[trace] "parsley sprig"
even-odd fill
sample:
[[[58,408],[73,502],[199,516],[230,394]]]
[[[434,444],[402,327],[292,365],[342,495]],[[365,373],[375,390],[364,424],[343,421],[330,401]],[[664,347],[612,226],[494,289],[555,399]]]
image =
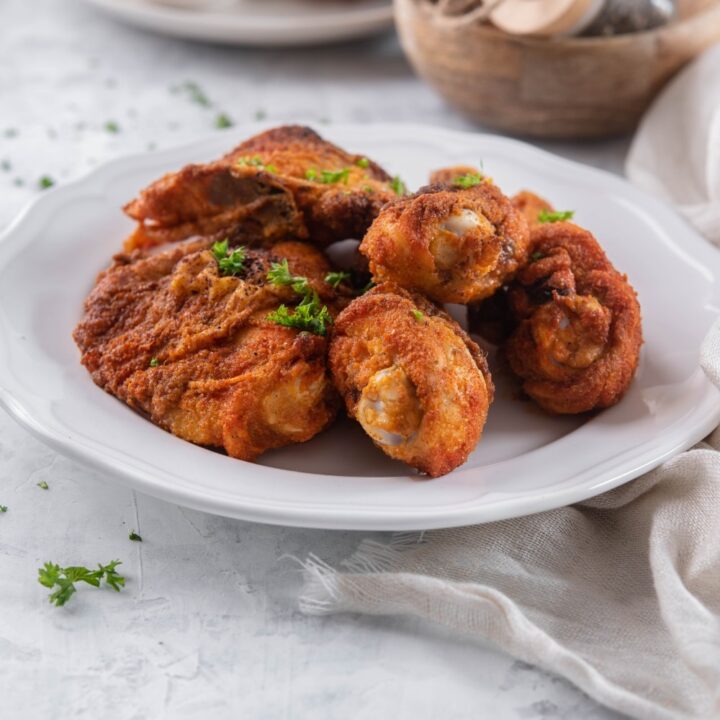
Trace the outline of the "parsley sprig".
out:
[[[479,173],[465,173],[454,178],[452,183],[456,186],[465,189],[481,184],[485,179],[483,175]]]
[[[236,162],[237,165],[243,167],[254,167],[260,170],[263,170],[270,173],[277,173],[278,171],[276,166],[272,164],[265,164],[261,157],[256,155],[257,156],[246,156],[239,158]]]
[[[306,171],[306,179],[323,184],[348,183],[350,168],[347,167],[337,171],[325,170],[318,170],[311,168]]]
[[[304,296],[292,313],[285,304],[280,305],[277,309],[267,315],[267,319],[279,325],[290,327],[320,335],[326,335],[328,325],[332,324],[332,318],[326,306],[321,304],[320,299],[316,291],[312,289],[306,277],[293,275],[290,270],[287,259],[283,259],[281,263],[272,263],[266,278],[273,284],[280,286],[289,286],[299,295]]]
[[[397,175],[393,177],[390,183],[391,189],[398,195],[403,196],[407,194],[407,189],[405,184],[401,178]]]
[[[98,570],[91,570],[82,566],[70,566],[64,568],[55,563],[47,562],[38,571],[38,580],[41,585],[50,589],[56,588],[49,596],[49,601],[56,606],[64,606],[76,591],[75,583],[82,582],[98,588],[102,580],[118,593],[125,584],[125,578],[116,572],[116,567],[122,562],[116,559],[105,565],[98,565]]]
[[[212,249],[213,254],[218,263],[218,265],[221,275],[226,276],[237,276],[243,273],[245,269],[244,264],[246,257],[246,249],[241,246],[229,251],[227,238],[221,242],[217,242],[213,244]]]
[[[332,318],[326,306],[321,304],[318,294],[314,291],[310,294],[306,295],[292,313],[286,305],[281,305],[267,316],[267,319],[279,325],[298,329],[322,336],[326,335],[328,326],[332,324]]]
[[[333,271],[328,273],[327,273],[324,279],[326,283],[330,284],[333,288],[337,289],[341,283],[350,278],[351,274],[345,271]]]
[[[538,215],[538,223],[552,223],[560,221],[571,220],[574,216],[574,211],[549,211],[543,208]]]

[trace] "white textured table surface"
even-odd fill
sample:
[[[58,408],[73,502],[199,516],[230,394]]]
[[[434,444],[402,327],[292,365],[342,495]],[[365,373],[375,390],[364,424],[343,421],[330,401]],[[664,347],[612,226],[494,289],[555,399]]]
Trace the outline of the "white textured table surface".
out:
[[[3,719],[60,717],[165,718],[394,718],[400,720],[447,718],[574,718],[592,720],[619,718],[559,679],[486,648],[410,619],[340,616],[321,619],[299,615],[294,600],[300,579],[295,565],[281,555],[305,556],[310,551],[333,563],[352,552],[361,534],[268,527],[191,512],[126,490],[42,446],[0,411],[0,503],[9,507],[0,518],[0,713]],[[176,144],[211,131],[220,112],[237,122],[262,116],[274,121],[410,121],[473,129],[412,75],[393,38],[332,48],[296,51],[255,51],[187,44],[120,26],[73,0],[3,0],[0,11],[0,230],[38,192],[42,175],[61,183],[114,156]],[[64,609],[51,607],[35,573],[44,560],[88,565],[120,557],[129,584],[121,594],[82,589]],[[626,141],[598,144],[553,143],[545,148],[619,172]],[[193,101],[184,83],[196,82],[210,101],[209,107]],[[142,544],[127,540],[131,528],[143,534]]]

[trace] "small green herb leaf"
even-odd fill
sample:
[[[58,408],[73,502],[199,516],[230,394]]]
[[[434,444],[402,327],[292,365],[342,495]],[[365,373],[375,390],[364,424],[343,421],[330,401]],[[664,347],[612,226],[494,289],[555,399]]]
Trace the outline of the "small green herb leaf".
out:
[[[330,284],[332,287],[337,289],[340,284],[351,277],[351,275],[349,272],[341,271],[332,271],[327,274],[324,279],[326,283]]]
[[[574,216],[574,211],[549,211],[543,208],[538,215],[538,223],[552,223],[560,221],[571,220]]]
[[[153,368],[157,367],[160,365],[160,361],[157,357],[153,357],[149,362],[149,366]]]
[[[257,109],[254,116],[255,120],[259,121],[264,120],[267,116],[267,115],[266,111],[262,109]]]
[[[0,505],[0,513],[6,513],[8,509],[8,507],[4,505]]]
[[[268,320],[279,325],[298,329],[322,336],[326,335],[328,326],[332,324],[332,318],[326,306],[321,304],[317,292],[305,296],[299,305],[291,312],[285,304],[281,305],[267,316]]]
[[[318,170],[311,168],[306,171],[306,179],[323,184],[348,183],[350,168],[345,168],[337,171],[323,170],[318,171]]]
[[[213,254],[218,264],[221,276],[237,276],[243,273],[245,269],[244,264],[246,257],[246,249],[240,246],[230,251],[228,247],[228,241],[227,238],[221,242],[217,242],[213,244],[212,249]]]
[[[43,190],[51,187],[56,183],[50,176],[44,175],[38,181],[38,187]]]
[[[392,190],[398,195],[403,196],[407,194],[407,189],[405,184],[399,176],[395,176],[392,180],[390,184]]]
[[[301,295],[306,295],[310,290],[307,278],[303,276],[295,276],[290,271],[287,258],[284,258],[281,263],[272,262],[270,271],[268,271],[267,276],[268,281],[275,285],[282,286],[291,286],[294,291]]]
[[[43,480],[43,481],[38,482],[37,485],[40,488],[44,490],[48,490],[49,488],[49,486],[47,482]]]
[[[116,134],[120,132],[120,128],[117,122],[110,120],[105,123],[104,128],[107,132],[112,134]]]
[[[142,537],[133,530],[133,531],[130,532],[128,537],[131,541],[142,542]]]
[[[46,562],[38,571],[38,582],[45,587],[50,589],[57,588],[49,595],[49,601],[57,606],[65,605],[76,591],[75,583],[82,582],[97,588],[103,579],[107,585],[118,591],[125,585],[125,578],[117,573],[116,568],[120,563],[117,559],[104,566],[98,564],[98,569],[93,571],[83,566],[71,566],[63,568],[54,563]]]
[[[419,322],[420,321],[425,317],[424,313],[417,309],[412,309],[412,314],[415,320]]]
[[[481,184],[484,180],[484,176],[476,173],[466,173],[453,179],[453,184],[458,187],[465,189]]]
[[[534,251],[530,256],[530,261],[532,262],[536,262],[544,257],[543,253],[542,253],[538,251]]]
[[[216,116],[215,123],[215,127],[219,129],[225,129],[233,126],[233,122],[229,116],[224,113],[222,113]]]
[[[368,158],[366,157],[362,157],[357,160],[355,164],[359,167],[364,169],[369,167],[370,162]]]

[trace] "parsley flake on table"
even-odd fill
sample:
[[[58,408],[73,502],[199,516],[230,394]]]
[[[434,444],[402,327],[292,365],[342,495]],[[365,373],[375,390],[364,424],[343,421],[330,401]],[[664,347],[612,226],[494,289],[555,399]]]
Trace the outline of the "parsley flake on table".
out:
[[[244,264],[246,257],[246,249],[240,246],[230,251],[228,247],[228,241],[227,238],[221,242],[217,242],[213,244],[212,249],[213,254],[218,264],[221,276],[237,276],[243,273],[245,269]]]
[[[48,490],[49,488],[49,486],[47,482],[43,480],[43,481],[38,482],[37,485],[40,488],[44,490]]]
[[[129,540],[137,542],[142,542],[142,537],[133,530],[129,533]]]
[[[6,513],[8,509],[8,507],[4,505],[0,505],[0,513]]]
[[[481,184],[484,180],[484,176],[478,173],[465,173],[454,178],[453,183],[456,186],[465,189]]]
[[[401,178],[397,175],[391,180],[390,185],[391,189],[398,195],[403,196],[407,194],[407,189],[405,184]]]
[[[188,94],[189,99],[194,103],[204,107],[209,107],[211,104],[201,87],[194,81],[186,81],[182,87]]]
[[[56,588],[49,596],[49,601],[56,606],[64,606],[76,591],[75,583],[83,582],[96,588],[100,587],[101,579],[118,593],[125,584],[125,578],[117,573],[116,568],[122,562],[116,559],[105,565],[98,565],[98,570],[91,570],[82,566],[71,566],[63,568],[54,563],[46,562],[38,571],[38,582],[45,587],[51,589]]]
[[[291,286],[295,293],[302,295],[306,295],[310,292],[310,288],[307,278],[303,276],[295,276],[290,272],[287,257],[279,263],[273,262],[270,269],[267,274],[267,280],[273,284],[279,286]]]
[[[215,123],[215,127],[219,129],[225,129],[233,126],[234,123],[228,115],[224,113],[222,113],[216,116]]]
[[[574,216],[574,211],[549,211],[543,208],[538,215],[538,223],[552,223],[560,221],[571,220]]]
[[[120,128],[117,122],[110,120],[105,123],[104,128],[108,133],[116,134],[120,132]]]
[[[351,277],[351,275],[349,272],[341,271],[333,271],[326,274],[324,281],[336,289],[337,289],[340,284]]]
[[[49,176],[45,175],[38,179],[38,187],[43,190],[52,187],[56,182]]]
[[[267,115],[266,111],[262,109],[258,109],[255,113],[254,117],[256,121],[260,121],[266,119]]]
[[[323,336],[327,334],[327,327],[332,324],[332,318],[326,306],[321,304],[316,292],[305,296],[299,305],[295,307],[292,313],[286,305],[281,305],[274,311],[267,315],[267,319],[276,324]]]

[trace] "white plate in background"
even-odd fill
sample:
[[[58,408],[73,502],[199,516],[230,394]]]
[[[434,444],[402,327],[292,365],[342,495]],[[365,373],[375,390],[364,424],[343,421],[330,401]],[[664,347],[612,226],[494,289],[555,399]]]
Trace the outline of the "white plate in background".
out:
[[[267,46],[287,46],[310,45],[354,39],[375,35],[391,28],[393,24],[392,0],[235,0],[208,0],[205,4],[200,0],[84,0],[121,21],[159,33],[188,39],[236,45]]]
[[[155,426],[94,385],[70,336],[98,271],[106,267],[132,225],[120,207],[150,181],[185,164],[215,158],[263,126],[237,127],[192,145],[113,161],[80,180],[45,192],[0,239],[0,404],[35,435],[62,453],[86,463],[139,490],[182,505],[227,516],[286,525],[351,529],[425,529],[490,521],[536,512],[584,499],[628,481],[695,443],[720,422],[720,395],[698,366],[698,349],[720,306],[720,255],[669,208],[616,176],[559,158],[518,141],[414,125],[325,125],[320,132],[349,150],[369,155],[416,187],[424,183],[429,171],[442,165],[484,163],[484,168],[507,193],[530,187],[561,208],[575,209],[577,222],[594,231],[617,267],[629,275],[642,304],[645,340],[638,375],[619,405],[590,417],[551,417],[530,403],[514,399],[514,385],[500,373],[493,373],[498,389],[483,437],[466,464],[444,477],[431,480],[414,477],[406,467],[383,456],[355,424],[345,419],[308,443],[268,452],[254,465],[182,441]]]

